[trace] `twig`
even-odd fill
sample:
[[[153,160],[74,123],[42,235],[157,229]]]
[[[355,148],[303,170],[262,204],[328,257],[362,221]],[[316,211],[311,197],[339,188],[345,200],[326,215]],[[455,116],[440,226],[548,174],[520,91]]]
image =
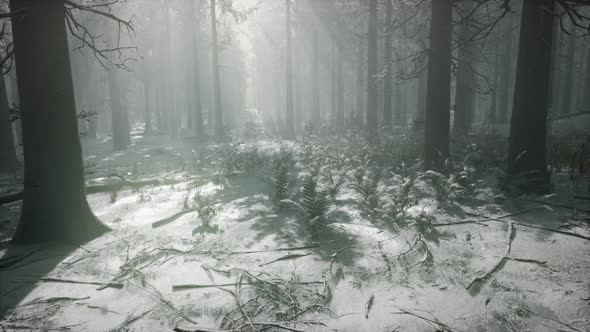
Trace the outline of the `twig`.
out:
[[[22,307],[40,304],[45,304],[58,302],[63,301],[76,301],[90,299],[89,295],[86,297],[81,298],[71,297],[53,297],[41,300],[38,300],[27,303],[17,306],[18,307]]]
[[[236,300],[237,305],[243,315],[249,324],[255,331],[259,331],[254,325],[251,318],[250,317],[247,313],[243,306],[242,306],[240,298],[240,293],[242,282],[243,275],[241,274],[240,273],[238,280],[235,285],[235,290],[236,290],[234,295]]]
[[[253,254],[254,253],[279,252],[280,251],[288,251],[303,250],[316,248],[320,247],[320,244],[312,244],[314,245],[295,247],[286,248],[282,248],[263,250],[241,251],[234,251],[227,253],[230,255]]]
[[[446,331],[453,331],[453,329],[449,326],[439,321],[436,318],[432,319],[423,316],[403,309],[398,308],[399,312],[394,312],[391,314],[403,314],[412,316],[418,318],[427,322],[431,324],[435,324],[439,329],[439,330]]]
[[[258,265],[261,267],[277,262],[281,261],[294,259],[303,257],[311,255],[311,253],[307,253],[305,254],[292,254],[284,256],[278,258],[265,263]]]
[[[115,288],[120,289],[124,287],[125,286],[121,283],[104,283],[98,282],[84,281],[80,281],[64,279],[61,279],[45,277],[40,279],[40,281],[45,282],[65,283],[78,284],[91,285],[95,285],[107,288]]]
[[[365,318],[368,319],[369,317],[369,313],[373,305],[374,301],[374,296],[372,293],[366,303],[365,308]]]
[[[134,316],[130,317],[126,320],[120,325],[116,328],[111,331],[120,331],[125,329],[125,328],[133,323],[138,320],[144,317],[152,311],[154,310],[152,309],[149,310],[136,316]]]

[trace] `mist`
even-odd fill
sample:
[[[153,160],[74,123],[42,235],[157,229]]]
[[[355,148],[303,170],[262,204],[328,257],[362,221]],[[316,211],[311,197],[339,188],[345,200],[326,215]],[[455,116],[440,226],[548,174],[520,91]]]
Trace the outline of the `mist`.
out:
[[[590,197],[590,2],[583,0],[0,0],[0,64],[4,75],[0,85],[0,331],[589,331],[590,327],[589,285]]]

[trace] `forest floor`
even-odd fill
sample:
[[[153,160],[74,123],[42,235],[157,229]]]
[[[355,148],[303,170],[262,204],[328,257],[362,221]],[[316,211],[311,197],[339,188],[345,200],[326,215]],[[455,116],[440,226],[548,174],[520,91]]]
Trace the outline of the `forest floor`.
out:
[[[557,195],[544,197],[510,196],[498,190],[498,175],[484,165],[479,171],[464,160],[447,174],[417,172],[418,166],[386,158],[412,159],[411,144],[395,144],[394,152],[370,148],[354,137],[289,142],[270,140],[213,145],[161,142],[165,138],[136,136],[129,151],[112,153],[110,142],[84,143],[87,182],[91,185],[114,183],[123,178],[133,185],[154,178],[160,182],[87,196],[94,213],[114,231],[79,247],[14,247],[7,244],[18,220],[20,202],[0,206],[0,235],[3,245],[0,263],[0,330],[147,331],[431,331],[590,331],[590,202],[573,198],[576,194],[588,195],[586,178],[573,181],[563,174],[555,177]],[[313,210],[305,200],[311,193],[300,190],[311,173],[318,181]],[[3,191],[18,190],[18,179],[3,179]],[[277,170],[282,162],[288,172],[286,184]]]

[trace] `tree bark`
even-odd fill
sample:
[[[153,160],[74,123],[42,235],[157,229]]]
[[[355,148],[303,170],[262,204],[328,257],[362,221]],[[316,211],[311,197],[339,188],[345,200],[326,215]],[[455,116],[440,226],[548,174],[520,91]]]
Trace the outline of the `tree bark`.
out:
[[[64,0],[10,0],[10,8],[12,12],[25,11],[26,14],[13,21],[13,33],[17,66],[18,84],[23,127],[24,153],[24,192],[21,218],[12,241],[16,243],[33,243],[54,241],[63,242],[81,242],[91,239],[108,231],[108,227],[100,222],[93,214],[86,200],[83,173],[83,162],[76,116],[74,93],[65,22]]]
[[[367,83],[367,127],[370,141],[375,142],[379,140],[378,121],[378,80],[377,76],[378,64],[378,59],[377,55],[378,49],[377,22],[377,0],[369,0],[369,12],[368,35],[368,54]]]
[[[431,18],[428,65],[427,70],[427,86],[424,149],[424,170],[441,170],[449,154],[450,111],[451,75],[451,36],[452,8],[453,0],[438,0],[431,3],[432,14]]]
[[[9,109],[8,98],[4,75],[1,75],[0,80],[0,174],[13,174],[16,170],[18,163],[16,155],[12,125],[9,116]]]
[[[223,121],[223,110],[221,96],[219,65],[219,56],[217,30],[216,1],[217,0],[210,0],[211,22],[212,55],[213,85],[213,103],[215,111],[215,118],[214,125],[216,138],[220,139],[225,137]]]
[[[575,64],[576,42],[576,32],[575,27],[570,27],[570,35],[568,35],[568,40],[567,55],[565,63],[565,69],[563,75],[563,79],[562,102],[560,112],[561,115],[567,115],[572,113],[572,109],[573,99],[573,95],[575,75]]]
[[[286,8],[286,79],[286,107],[285,130],[285,135],[287,139],[295,139],[294,124],[294,115],[293,92],[292,56],[292,52],[291,21],[291,0],[285,0]]]
[[[521,30],[513,109],[511,120],[508,163],[508,174],[514,176],[522,176],[526,181],[520,186],[523,190],[531,192],[544,192],[547,188],[548,180],[546,168],[547,112],[548,106],[549,82],[551,67],[553,16],[554,0],[524,0],[522,15]]]

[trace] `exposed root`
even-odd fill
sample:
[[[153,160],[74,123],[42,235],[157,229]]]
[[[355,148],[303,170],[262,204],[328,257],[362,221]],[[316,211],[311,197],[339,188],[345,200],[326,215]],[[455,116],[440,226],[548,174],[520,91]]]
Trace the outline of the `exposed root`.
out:
[[[490,278],[493,274],[501,269],[509,258],[507,257],[510,255],[513,241],[516,235],[516,232],[512,222],[509,222],[509,232],[505,254],[503,256],[496,264],[495,266],[483,275],[474,278],[465,289],[469,290],[476,284],[482,284]]]

